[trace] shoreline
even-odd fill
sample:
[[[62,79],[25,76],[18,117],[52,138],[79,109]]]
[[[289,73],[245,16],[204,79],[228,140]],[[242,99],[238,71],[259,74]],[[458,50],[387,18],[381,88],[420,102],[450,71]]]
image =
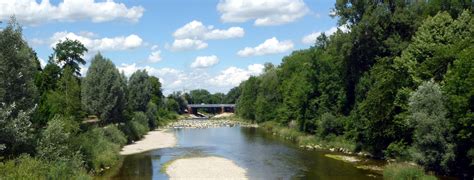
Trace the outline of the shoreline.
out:
[[[140,153],[156,149],[174,147],[178,141],[173,133],[169,132],[169,129],[156,129],[158,130],[149,131],[142,139],[131,144],[125,145],[122,149],[121,148],[120,155],[128,155]]]

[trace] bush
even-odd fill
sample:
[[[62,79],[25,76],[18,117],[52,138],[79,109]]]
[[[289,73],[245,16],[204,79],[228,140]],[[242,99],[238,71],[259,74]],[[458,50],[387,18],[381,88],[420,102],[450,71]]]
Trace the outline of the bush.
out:
[[[387,158],[394,158],[400,160],[410,160],[410,156],[411,157],[408,145],[404,142],[403,141],[400,141],[396,142],[392,142],[387,148],[384,152],[384,156]]]
[[[85,170],[81,167],[80,160],[76,158],[74,158],[69,161],[51,161],[51,162],[37,158],[30,157],[29,155],[21,155],[16,159],[8,161],[4,163],[0,163],[0,179],[92,179],[87,174]]]
[[[330,113],[324,113],[321,117],[319,122],[318,131],[320,136],[324,138],[330,135],[341,135],[344,131],[344,123],[339,119],[335,116]]]
[[[158,116],[158,108],[156,104],[150,101],[147,105],[147,108],[146,115],[148,119],[148,125],[150,129],[154,129],[156,128],[158,123],[157,124]]]
[[[426,175],[424,171],[421,167],[413,165],[402,163],[398,163],[394,164],[390,164],[385,167],[383,173],[384,179],[391,180],[436,180],[436,177],[430,175]]]
[[[124,133],[117,128],[117,126],[113,125],[107,125],[109,126],[104,127],[104,134],[107,139],[108,140],[120,146],[122,146],[126,144],[127,142],[127,138],[126,138]]]
[[[84,158],[87,168],[91,170],[94,173],[99,173],[105,168],[110,167],[116,164],[120,159],[119,153],[120,149],[120,145],[112,142],[107,138],[103,129],[98,128],[94,128],[82,134],[75,141],[81,152],[84,156]]]
[[[41,134],[41,138],[39,142],[39,146],[37,147],[38,155],[42,158],[50,161],[63,160],[67,160],[70,156],[70,155],[75,153],[73,148],[71,145],[71,140],[72,138],[79,128],[77,123],[70,118],[65,118],[60,116],[56,116],[49,121],[47,127]]]
[[[122,127],[123,133],[124,131],[127,136],[128,142],[130,142],[135,141],[140,139],[149,131],[148,126],[148,118],[145,113],[141,112],[135,112],[133,115],[132,119],[128,122],[126,123],[124,127]]]

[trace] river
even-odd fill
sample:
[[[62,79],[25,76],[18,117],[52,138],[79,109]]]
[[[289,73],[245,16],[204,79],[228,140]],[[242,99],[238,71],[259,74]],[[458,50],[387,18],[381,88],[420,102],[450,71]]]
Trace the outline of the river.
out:
[[[165,148],[137,154],[125,156],[121,167],[117,169],[116,174],[112,176],[115,179],[169,179],[162,169],[162,167],[165,163],[178,158],[209,156],[219,156],[232,160],[238,165],[246,169],[249,179],[352,179],[356,180],[361,179],[381,179],[381,175],[371,171],[358,168],[353,164],[326,157],[325,154],[336,154],[331,152],[320,150],[310,151],[299,148],[295,145],[272,135],[258,128],[238,127],[222,127],[220,128],[186,129],[174,129],[173,132],[177,139],[177,146],[172,148]]]

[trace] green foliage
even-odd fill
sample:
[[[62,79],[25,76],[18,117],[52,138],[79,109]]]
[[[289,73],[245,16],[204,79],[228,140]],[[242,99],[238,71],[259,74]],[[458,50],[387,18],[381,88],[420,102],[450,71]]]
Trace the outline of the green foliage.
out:
[[[77,159],[72,159],[68,161],[47,161],[37,158],[31,157],[28,155],[22,155],[16,159],[7,161],[4,163],[0,162],[0,169],[3,169],[0,172],[0,176],[3,179],[91,179],[91,177],[86,173],[85,169],[81,167],[81,162]]]
[[[0,103],[7,105],[15,104],[17,108],[14,110],[18,111],[22,110],[25,111],[34,107],[37,100],[37,89],[34,83],[34,77],[38,67],[35,66],[36,54],[27,44],[27,42],[22,39],[22,28],[13,17],[4,29],[0,30]],[[14,116],[17,112],[13,112]]]
[[[413,136],[413,144],[416,152],[413,155],[415,160],[429,170],[434,170],[440,172],[448,172],[450,164],[454,159],[453,145],[448,141],[449,127],[448,121],[446,118],[447,111],[444,105],[445,98],[442,93],[439,85],[431,81],[428,81],[419,86],[417,90],[412,95],[410,98],[409,109],[410,114],[409,121],[415,128]]]
[[[259,82],[260,82],[258,89],[258,94],[257,98],[255,102],[255,120],[258,122],[262,122],[272,120],[276,118],[277,113],[273,103],[281,101],[281,96],[279,91],[275,91],[279,88],[279,81],[276,70],[272,67],[266,67],[265,73],[258,78],[260,78]]]
[[[138,70],[131,75],[128,86],[128,103],[131,111],[140,111],[145,112],[146,110],[147,103],[150,101],[151,97],[152,87],[149,80],[149,76],[146,70]]]
[[[37,150],[39,158],[45,159],[49,161],[56,161],[54,160],[63,161],[67,161],[71,154],[76,154],[71,144],[72,139],[75,135],[79,128],[78,124],[69,118],[64,118],[60,116],[56,116],[49,121],[46,129],[41,133],[41,137],[38,144]]]
[[[234,104],[236,103],[238,99],[241,94],[241,90],[239,86],[232,88],[226,95],[224,99],[224,103],[227,104]]]
[[[153,76],[150,76],[149,81],[150,81],[151,89],[151,101],[155,104],[162,107],[163,103],[163,95],[161,87],[163,87],[162,86],[158,78]]]
[[[130,141],[135,141],[140,139],[149,131],[148,124],[148,118],[145,113],[141,112],[134,112],[132,119],[128,122],[126,123],[125,134],[127,134],[129,142]]]
[[[385,167],[383,173],[384,179],[391,180],[436,180],[437,178],[433,176],[429,175],[426,175],[424,171],[421,167],[413,165],[400,163],[395,163],[397,164],[390,164]]]
[[[57,89],[53,91],[49,91],[47,95],[47,102],[43,102],[49,106],[50,116],[53,116],[57,114],[65,116],[72,116],[77,119],[83,117],[83,113],[81,103],[81,89],[78,78],[74,76],[72,69],[66,68],[58,82]]]
[[[147,106],[146,115],[148,119],[148,126],[150,129],[154,129],[157,128],[158,124],[158,109],[157,105],[150,101]]]
[[[93,59],[87,72],[87,76],[83,79],[82,88],[82,104],[89,114],[97,115],[103,123],[122,122],[125,120],[123,113],[126,106],[126,99],[125,94],[126,84],[123,83],[122,78],[118,70],[112,62],[111,60],[104,58],[101,54],[97,54]]]
[[[258,90],[258,79],[255,77],[250,77],[249,79],[241,84],[242,93],[238,101],[236,112],[244,119],[255,120],[255,118],[254,107],[257,96]]]
[[[188,101],[190,98],[187,93],[183,94],[182,93],[178,91],[179,92],[173,92],[172,94],[168,95],[167,99],[169,102],[166,102],[167,106],[169,110],[173,109],[173,111],[179,114],[184,113],[187,108],[188,102]],[[177,109],[174,103],[175,102],[178,104]],[[170,101],[169,100],[173,99],[175,101]]]
[[[93,128],[79,135],[73,142],[77,144],[74,145],[79,148],[81,154],[83,154],[86,166],[89,169],[94,173],[99,173],[108,167],[111,167],[117,163],[120,159],[119,150],[120,152],[120,145],[114,143],[109,140],[110,136],[107,136],[104,129],[98,128]]]
[[[83,65],[87,62],[83,59],[84,53],[88,51],[87,49],[80,41],[76,40],[71,40],[66,38],[64,41],[61,41],[57,43],[53,49],[54,53],[51,55],[50,59],[54,60],[58,63],[60,64],[64,64],[63,69],[69,68],[73,70],[73,71],[76,75],[80,76],[80,69],[79,65],[81,64]]]
[[[406,160],[411,160],[411,156],[408,144],[402,141],[397,141],[399,142],[393,142],[390,144],[389,145],[385,151],[384,149],[384,156],[387,158],[396,158],[397,160],[408,161]]]
[[[127,143],[127,139],[122,131],[120,131],[116,125],[108,125],[103,128],[105,138],[109,141],[120,146],[120,147],[125,145]]]
[[[18,154],[22,152],[26,152],[24,148],[28,146],[32,139],[32,132],[30,118],[31,113],[32,115],[32,110],[25,111],[19,110],[15,103],[8,105],[0,104],[0,146],[0,156],[15,154]]]
[[[463,169],[470,168],[467,172],[472,172],[474,172],[474,103],[474,58],[474,47],[471,43],[470,47],[459,53],[459,59],[455,60],[452,66],[448,70],[445,80],[445,85],[443,88],[448,100],[446,105],[449,110],[450,114],[448,115],[451,119],[451,123],[454,127],[453,131],[453,135],[456,140],[456,160],[455,160],[457,168]],[[472,154],[470,156],[468,151]],[[472,177],[474,174],[471,173]]]
[[[331,135],[336,135],[334,136],[342,135],[342,134],[344,130],[344,125],[342,121],[338,118],[332,114],[328,113],[324,113],[321,117],[319,122],[318,131],[319,135],[324,138]]]
[[[167,98],[165,102],[166,106],[166,109],[171,112],[180,113],[180,107],[178,103],[177,103],[175,99],[171,98]]]
[[[211,96],[211,95],[207,90],[203,89],[197,89],[195,90],[191,90],[189,93],[190,98],[188,101],[189,104],[202,104],[200,103],[210,104]]]

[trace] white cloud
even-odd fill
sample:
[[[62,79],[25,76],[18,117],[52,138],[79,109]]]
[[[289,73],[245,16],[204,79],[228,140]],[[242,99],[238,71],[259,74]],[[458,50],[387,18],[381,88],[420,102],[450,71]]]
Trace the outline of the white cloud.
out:
[[[272,38],[266,40],[261,44],[255,47],[247,47],[237,52],[238,55],[243,57],[254,56],[259,56],[268,54],[272,54],[281,53],[291,50],[294,46],[292,42],[288,40],[289,41],[282,41],[280,42],[276,37],[272,37]]]
[[[208,47],[208,45],[207,43],[200,40],[192,39],[178,39],[174,40],[172,45],[169,48],[174,51],[178,51],[193,50],[198,50],[203,49]]]
[[[306,15],[309,11],[309,9],[306,5],[303,0],[221,0],[217,6],[217,10],[221,13],[221,20],[224,22],[245,22],[250,20],[254,20],[254,24],[258,26],[278,25],[287,23],[295,21],[300,18]]]
[[[176,30],[173,34],[174,40],[171,46],[168,45],[168,48],[174,51],[197,50],[203,49],[208,47],[208,44],[204,41],[209,40],[218,40],[236,38],[240,38],[244,36],[245,32],[243,28],[237,27],[231,27],[227,29],[216,29],[212,26],[206,26],[200,21],[193,20],[182,27]]]
[[[138,35],[132,34],[128,36],[121,36],[109,38],[98,38],[96,39],[88,37],[65,31],[63,32],[56,32],[50,39],[51,45],[49,46],[54,47],[59,41],[63,41],[67,38],[73,40],[77,40],[81,42],[89,51],[89,53],[94,53],[98,51],[106,51],[123,50],[127,50],[136,48],[142,45],[143,41]]]
[[[195,60],[191,65],[192,68],[207,68],[215,65],[219,63],[219,60],[217,56],[213,55],[211,56],[198,56]]]
[[[81,20],[89,20],[96,23],[110,21],[119,19],[129,21],[136,22],[143,16],[144,8],[140,6],[127,7],[124,3],[117,3],[111,0],[96,2],[93,0],[65,0],[56,5],[50,3],[49,0],[43,0],[39,3],[35,0],[4,0],[0,2],[0,20],[7,20],[11,15],[15,15],[19,22],[30,25],[36,25],[52,21],[69,22]]]
[[[312,33],[307,35],[302,38],[302,42],[305,44],[313,44],[315,43],[317,38],[323,33],[321,32],[314,32]],[[349,31],[349,27],[347,25],[343,25],[343,26],[336,27],[332,27],[324,32],[326,36],[329,36],[335,33],[338,29],[342,31],[343,32],[347,32]]]
[[[217,74],[210,74],[206,71],[201,69],[194,69],[191,71],[183,71],[171,68],[156,68],[148,66],[138,66],[134,63],[132,64],[121,64],[118,68],[121,72],[123,71],[126,76],[129,76],[134,72],[140,69],[145,69],[151,75],[158,77],[163,86],[164,94],[169,94],[175,91],[179,91],[203,88],[208,90],[211,92],[225,92],[238,85],[243,81],[254,75],[258,75],[262,73],[264,68],[263,64],[253,64],[243,69],[235,67],[230,67],[223,70]]]
[[[247,69],[243,69],[235,67],[230,67],[220,72],[220,74],[210,79],[209,79],[208,83],[214,86],[223,87],[227,87],[229,88],[237,86],[243,81],[247,80],[250,76],[255,76],[260,74],[263,72],[264,66],[261,64],[252,64],[247,67]]]
[[[238,38],[243,37],[245,33],[243,29],[244,28],[236,27],[231,27],[227,29],[222,30],[220,29],[216,29],[215,30],[213,26],[204,26],[202,22],[194,20],[195,21],[190,22],[182,27],[176,30],[173,34],[173,36],[177,39],[195,39],[204,40],[223,39]]]
[[[148,56],[148,60],[149,62],[154,63],[158,62],[162,60],[161,54],[161,50],[155,50],[157,51],[152,51],[150,55]]]

